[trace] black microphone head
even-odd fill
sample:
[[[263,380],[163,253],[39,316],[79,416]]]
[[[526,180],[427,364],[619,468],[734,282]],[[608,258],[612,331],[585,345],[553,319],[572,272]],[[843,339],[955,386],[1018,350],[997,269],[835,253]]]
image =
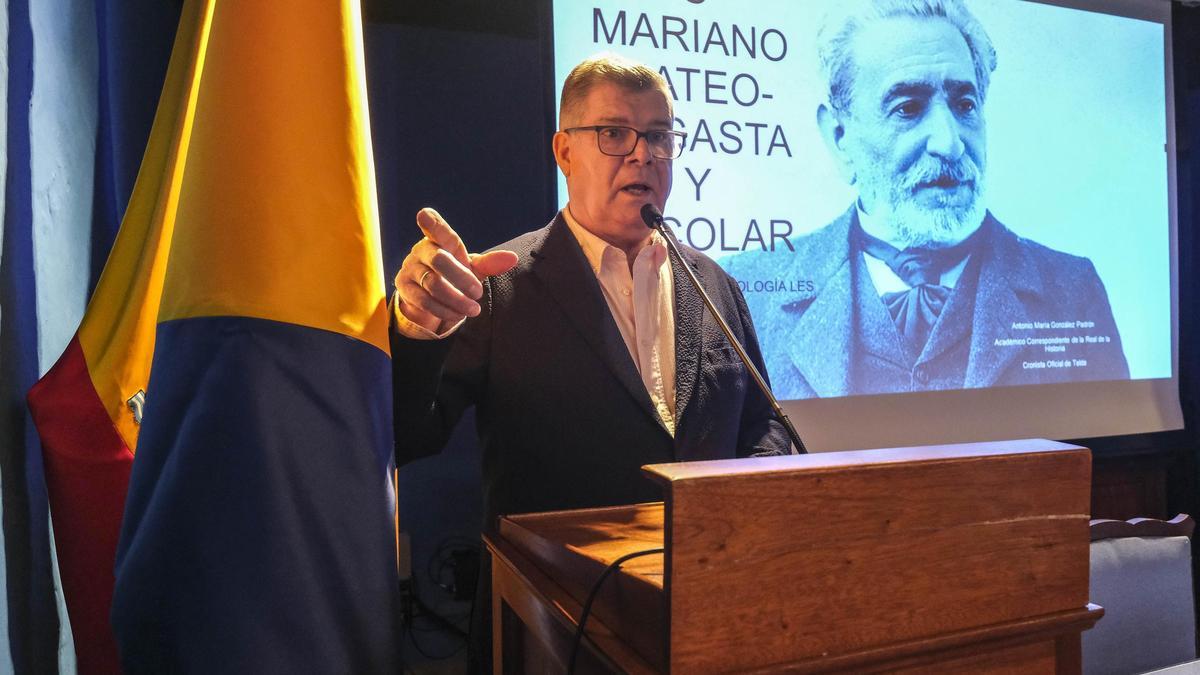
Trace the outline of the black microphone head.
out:
[[[651,203],[646,203],[641,209],[640,213],[644,223],[650,228],[654,228],[660,225],[663,220],[663,215],[657,206]]]

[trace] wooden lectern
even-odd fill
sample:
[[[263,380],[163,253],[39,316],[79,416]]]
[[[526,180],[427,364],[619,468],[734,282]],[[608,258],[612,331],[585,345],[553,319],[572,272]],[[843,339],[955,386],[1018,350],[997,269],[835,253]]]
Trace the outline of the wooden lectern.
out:
[[[485,538],[493,559],[494,658],[497,672],[564,673],[582,601],[609,563],[630,552],[665,546],[665,553],[632,559],[606,581],[595,601],[577,664],[577,672],[702,673],[741,671],[838,672],[916,671],[929,672],[1077,673],[1080,669],[1080,636],[1104,611],[1088,602],[1090,454],[1087,449],[1042,439],[647,466],[644,470],[665,485],[665,503],[523,515],[503,518],[497,533]]]

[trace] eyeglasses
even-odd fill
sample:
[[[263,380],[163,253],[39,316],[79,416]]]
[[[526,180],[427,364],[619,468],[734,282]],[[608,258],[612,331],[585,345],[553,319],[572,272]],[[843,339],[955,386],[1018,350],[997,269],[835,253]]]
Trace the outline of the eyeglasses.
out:
[[[629,126],[613,126],[598,125],[567,128],[563,132],[586,131],[596,131],[598,147],[602,153],[611,156],[623,157],[633,153],[640,139],[645,138],[651,156],[660,159],[675,159],[681,155],[687,134],[681,131],[661,130],[640,131]]]

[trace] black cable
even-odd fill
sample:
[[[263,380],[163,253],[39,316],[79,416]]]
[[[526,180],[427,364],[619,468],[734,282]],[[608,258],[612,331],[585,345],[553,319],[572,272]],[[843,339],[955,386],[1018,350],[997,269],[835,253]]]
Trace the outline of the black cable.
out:
[[[432,609],[421,600],[420,597],[414,594],[414,601],[418,609],[422,611],[422,615],[429,618],[442,629],[455,634],[464,639],[468,637],[468,633],[447,618]]]
[[[573,675],[578,652],[592,605],[604,581],[625,562],[632,559],[649,555],[664,553],[663,547],[629,553],[613,561],[604,571],[593,585],[582,607],[579,620],[572,644],[567,670],[567,675]]]
[[[420,655],[429,661],[438,661],[448,659],[462,651],[468,645],[468,633],[448,618],[436,612],[423,601],[417,589],[417,576],[410,579],[406,590],[409,594],[409,600],[412,607],[416,610],[405,622],[402,637],[406,637]],[[417,632],[434,632],[449,633],[460,642],[450,653],[442,654],[434,654],[427,651],[420,643],[417,638]],[[424,618],[432,622],[437,627],[432,629],[420,628],[416,625],[416,619]],[[402,663],[402,667],[407,669],[407,664]],[[446,546],[448,542],[444,541],[442,546]]]
[[[426,573],[428,578],[437,586],[448,592],[452,592],[452,586],[443,583],[444,573],[450,566],[451,560],[446,556],[452,556],[455,549],[460,549],[476,551],[480,551],[481,547],[479,542],[460,535],[452,535],[442,539],[439,543],[434,552],[428,559],[426,565]]]
[[[409,640],[418,653],[428,660],[445,660],[459,653],[467,644],[467,633],[446,618],[429,608],[421,599],[414,586],[413,602],[419,613],[415,613],[413,623],[405,627],[405,632]],[[437,627],[436,631],[444,633],[449,632],[460,641],[457,647],[447,654],[440,655],[432,654],[426,651],[417,640],[417,632],[431,632],[424,629],[419,629],[416,625],[415,618],[425,618],[431,620]]]
[[[409,586],[403,590],[407,591],[408,606],[416,610],[405,616],[405,630],[410,641],[421,656],[431,660],[443,660],[456,654],[469,643],[469,632],[459,627],[457,622],[470,616],[447,617],[436,611],[425,602],[418,591],[418,576],[414,575],[409,581]],[[449,593],[453,589],[442,583],[442,578],[448,566],[446,556],[456,549],[479,550],[480,546],[477,542],[467,537],[452,535],[442,539],[426,562],[425,570],[430,582],[435,586]],[[417,633],[443,632],[463,641],[454,651],[444,655],[435,655],[426,651],[417,640]],[[432,627],[419,627],[414,619],[424,618],[433,624]]]
[[[419,654],[428,661],[442,661],[453,657],[463,650],[468,644],[464,641],[458,642],[456,647],[448,653],[444,654],[434,654],[426,651],[417,640],[417,630],[411,627],[406,627],[403,631],[402,635],[407,638]]]
[[[436,655],[426,652],[417,641],[415,632],[409,628],[406,632],[411,643],[420,655],[431,661],[448,659],[459,653],[466,645],[465,641],[461,642],[452,652],[442,655]]]

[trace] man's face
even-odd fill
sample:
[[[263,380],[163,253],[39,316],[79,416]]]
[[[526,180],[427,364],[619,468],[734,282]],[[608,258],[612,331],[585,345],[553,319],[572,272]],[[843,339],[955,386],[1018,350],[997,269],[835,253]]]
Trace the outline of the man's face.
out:
[[[911,246],[947,246],[962,240],[980,225],[984,211],[982,195],[986,148],[983,111],[971,53],[959,31],[945,20],[908,18],[885,19],[865,25],[854,40],[853,53],[856,69],[849,114],[839,114],[843,135],[838,145],[859,189],[862,208],[890,229],[894,239]]]
[[[641,207],[649,202],[663,210],[672,185],[672,161],[651,157],[645,138],[639,139],[633,153],[624,157],[609,156],[600,152],[595,131],[578,131],[570,133],[558,132],[553,139],[556,161],[566,177],[571,213],[581,225],[605,241],[626,251],[637,248],[650,234],[640,215]],[[564,120],[564,126],[618,125],[632,127],[640,131],[671,129],[672,121],[666,98],[660,90],[632,91],[610,83],[600,83],[591,89],[584,101],[577,120]]]

